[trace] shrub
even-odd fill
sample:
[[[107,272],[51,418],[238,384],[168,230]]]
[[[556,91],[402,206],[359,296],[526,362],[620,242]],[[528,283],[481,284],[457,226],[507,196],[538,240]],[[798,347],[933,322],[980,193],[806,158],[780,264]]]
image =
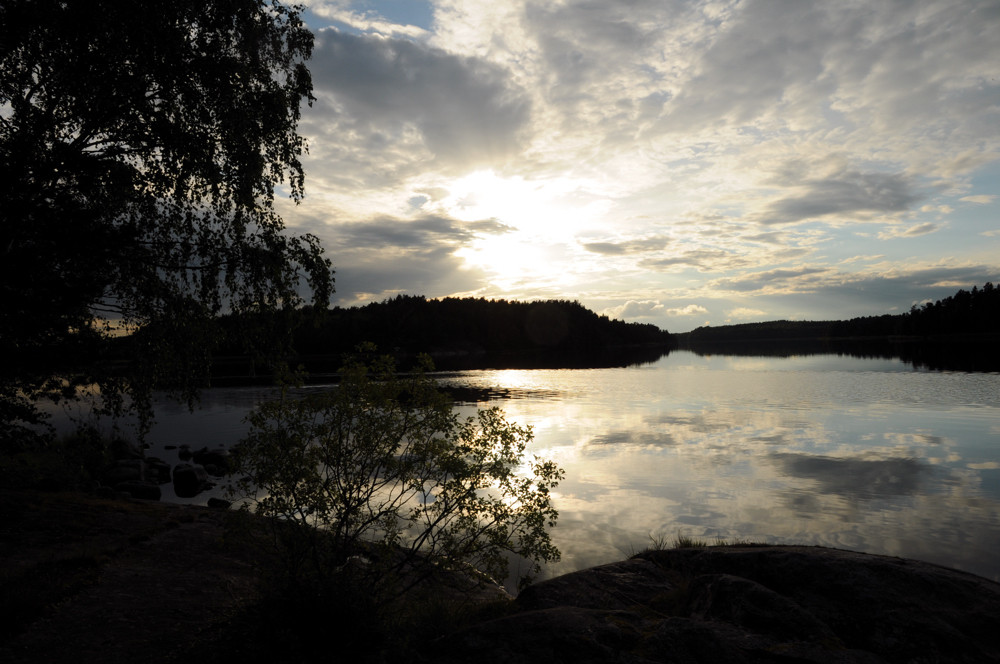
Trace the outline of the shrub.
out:
[[[549,493],[564,475],[554,462],[524,458],[532,430],[509,422],[498,408],[482,410],[463,421],[427,373],[431,362],[425,358],[417,371],[398,375],[390,358],[353,361],[343,369],[340,385],[327,392],[296,398],[286,388],[279,399],[258,406],[248,418],[252,429],[234,452],[234,496],[244,500],[243,508],[270,519],[288,577],[315,576],[328,579],[349,571],[397,595],[432,573],[476,570],[502,582],[507,576],[510,553],[531,562],[519,585],[527,584],[543,563],[560,557],[547,531],[558,518]]]

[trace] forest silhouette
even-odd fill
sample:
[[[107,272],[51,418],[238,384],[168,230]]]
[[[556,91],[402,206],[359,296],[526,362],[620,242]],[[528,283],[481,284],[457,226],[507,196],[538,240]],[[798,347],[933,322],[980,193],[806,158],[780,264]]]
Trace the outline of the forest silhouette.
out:
[[[361,343],[368,343],[403,360],[422,354],[431,355],[438,369],[483,368],[557,368],[619,366],[654,361],[676,346],[674,335],[651,324],[631,323],[599,315],[575,301],[553,300],[527,302],[476,298],[429,299],[423,296],[400,295],[360,307],[334,308],[318,313],[307,307],[300,311],[302,322],[294,326],[293,343],[297,355],[294,360],[305,365],[310,373],[335,371],[344,355],[352,354]],[[219,353],[220,373],[232,373],[240,359],[233,353],[239,347],[234,344]],[[229,319],[226,326],[238,330],[242,321],[236,317]]]
[[[872,358],[899,358],[919,368],[935,370],[1000,371],[1000,355],[995,351],[1000,319],[1000,290],[991,283],[913,307],[906,313],[827,321],[773,321],[700,328],[676,335],[651,324],[621,321],[591,311],[575,300],[522,301],[461,298],[430,299],[419,295],[400,295],[362,306],[316,311],[308,307],[297,312],[298,320],[270,321],[275,325],[293,325],[294,362],[319,375],[335,372],[343,356],[351,353],[362,343],[373,343],[379,349],[404,361],[422,353],[430,354],[439,369],[597,368],[649,363],[678,348],[701,354],[751,355],[781,357],[830,353]],[[224,345],[216,357],[215,378],[230,378],[247,373],[246,363],[236,344]],[[243,324],[240,318],[228,317],[225,326],[236,330]]]

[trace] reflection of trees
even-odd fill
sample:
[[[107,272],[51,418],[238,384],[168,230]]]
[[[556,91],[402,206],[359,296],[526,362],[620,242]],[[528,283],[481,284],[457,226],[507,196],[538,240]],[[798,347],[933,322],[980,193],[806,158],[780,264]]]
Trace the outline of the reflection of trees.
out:
[[[955,295],[917,307],[904,314],[861,317],[843,321],[772,321],[715,327],[702,327],[677,336],[679,346],[702,355],[712,354],[778,357],[821,354],[838,354],[871,359],[902,359],[915,367],[935,370],[1000,371],[1000,355],[994,350],[1000,331],[1000,289],[987,282],[983,288],[973,287],[971,291],[959,290]]]
[[[884,339],[858,340],[836,339],[774,339],[753,341],[725,340],[689,343],[685,347],[699,355],[725,355],[763,357],[785,357],[832,354],[865,359],[900,359],[916,368],[943,371],[995,372],[1000,370],[1000,357],[990,344],[972,342],[952,343],[940,340],[895,340]]]

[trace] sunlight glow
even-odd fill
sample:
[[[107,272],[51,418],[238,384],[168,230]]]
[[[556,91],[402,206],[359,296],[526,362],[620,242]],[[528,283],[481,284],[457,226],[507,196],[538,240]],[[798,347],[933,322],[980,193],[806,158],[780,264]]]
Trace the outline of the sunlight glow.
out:
[[[466,222],[494,220],[509,228],[501,234],[481,235],[455,253],[470,265],[489,273],[493,287],[512,289],[529,285],[554,285],[566,281],[565,247],[572,245],[577,234],[601,225],[600,218],[610,204],[606,199],[580,192],[593,188],[591,184],[568,179],[530,180],[523,177],[503,177],[490,170],[473,172],[447,185],[449,195],[439,202],[438,211]]]
[[[562,178],[543,180],[529,180],[521,176],[507,177],[498,175],[492,170],[474,172],[452,182],[448,187],[450,194],[440,203],[443,209],[455,218],[467,221],[494,219],[519,229],[530,229],[541,237],[564,240],[589,223],[593,223],[607,205],[606,201],[585,192],[594,190],[593,183]]]

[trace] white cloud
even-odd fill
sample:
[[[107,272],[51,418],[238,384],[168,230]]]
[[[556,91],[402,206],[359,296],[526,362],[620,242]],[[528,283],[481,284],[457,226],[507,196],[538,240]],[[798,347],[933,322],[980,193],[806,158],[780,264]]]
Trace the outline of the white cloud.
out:
[[[738,307],[727,312],[728,317],[731,319],[742,320],[758,318],[766,316],[767,312],[762,310],[746,307]]]
[[[875,313],[942,293],[931,272],[970,286],[1000,274],[994,219],[999,197],[986,188],[1000,153],[1000,90],[994,53],[1000,52],[1000,9],[992,2],[973,0],[845,0],[836,3],[759,1],[436,0],[429,34],[385,20],[377,1],[312,3],[314,12],[338,20],[343,30],[319,30],[312,68],[318,100],[302,122],[312,147],[307,166],[307,200],[289,213],[289,224],[327,237],[341,287],[378,294],[431,283],[433,294],[470,293],[517,297],[572,297],[665,324],[670,316],[717,318],[740,308],[826,318],[833,297],[847,315]],[[502,234],[475,232],[457,221],[491,221],[506,229]],[[384,233],[390,248],[385,277],[378,277],[378,239]]]
[[[666,309],[664,312],[671,316],[691,316],[704,314],[708,313],[708,309],[702,306],[694,304],[690,304],[683,307]]]
[[[412,38],[426,38],[431,35],[426,29],[413,25],[403,25],[386,20],[376,12],[370,11],[353,11],[348,8],[350,1],[338,2],[318,2],[314,1],[305,3],[313,13],[319,16],[362,32],[376,33],[388,36],[400,36]]]
[[[986,205],[995,201],[999,197],[996,195],[970,195],[958,199],[962,201],[982,205]]]
[[[665,308],[661,302],[651,300],[639,301],[631,300],[620,306],[607,309],[602,312],[612,318],[627,319],[631,319],[647,317],[660,314],[664,312]]]
[[[311,138],[310,174],[333,179],[349,177],[367,188],[401,183],[410,177],[436,170],[451,171],[504,160],[518,152],[530,112],[530,101],[508,78],[504,70],[488,62],[474,58],[458,56],[416,42],[373,35],[356,35],[330,29],[319,32],[311,66],[317,100],[306,116],[303,129]]]

